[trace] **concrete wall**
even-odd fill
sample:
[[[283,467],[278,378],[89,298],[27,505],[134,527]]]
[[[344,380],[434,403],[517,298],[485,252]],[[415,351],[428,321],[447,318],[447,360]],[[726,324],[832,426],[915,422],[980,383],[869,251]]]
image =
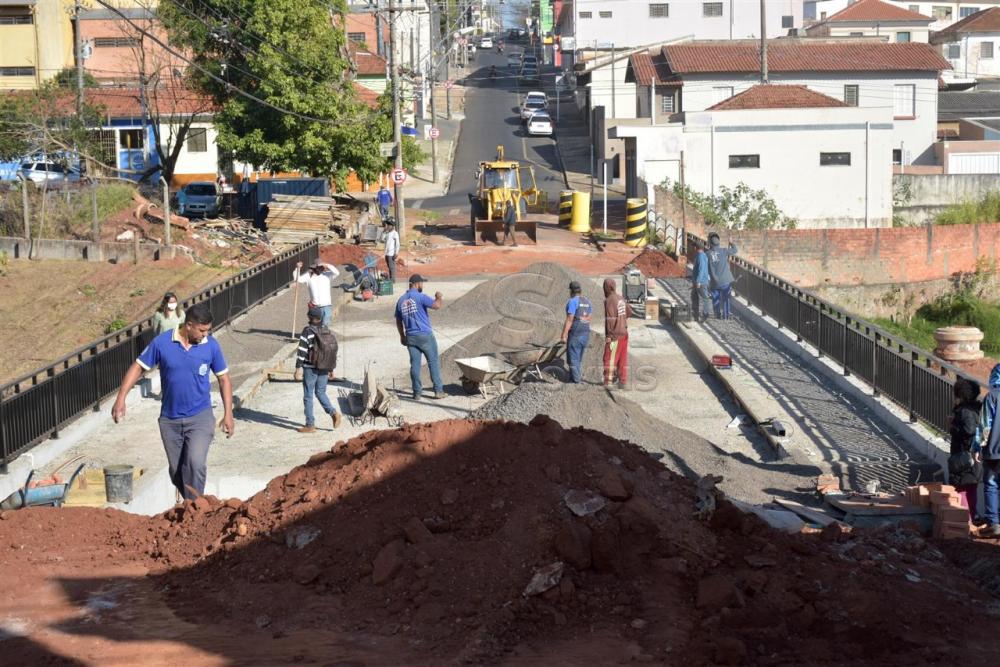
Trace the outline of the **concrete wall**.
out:
[[[895,191],[909,190],[910,198],[906,203],[895,208],[895,213],[906,225],[923,225],[933,221],[939,213],[952,206],[981,199],[989,193],[1000,190],[1000,174],[942,174],[934,175],[894,174],[893,185]]]
[[[669,17],[650,17],[649,0],[619,0],[613,3],[602,0],[578,0],[572,8],[577,14],[570,23],[575,25],[576,49],[614,46],[631,47],[652,44],[692,35],[695,39],[731,39],[760,38],[760,7],[757,3],[733,0],[722,0],[722,16],[703,17],[703,2],[666,2],[669,6]],[[767,37],[772,38],[787,35],[790,28],[802,28],[802,0],[777,0],[767,3]],[[791,16],[791,26],[783,27],[782,16]],[[611,11],[611,16],[605,19],[600,16],[600,11]],[[581,17],[580,12],[591,12],[591,18]],[[564,26],[564,36],[573,34],[572,30],[566,31]]]
[[[190,255],[189,251],[175,246],[168,248],[159,244],[141,243],[137,246],[133,243],[117,242],[95,243],[87,241],[47,239],[38,239],[30,241],[15,237],[0,237],[0,251],[5,252],[12,259],[28,259],[30,253],[36,259],[87,261],[104,261],[117,262],[136,261],[136,247],[138,247],[138,261],[152,261]]]
[[[903,164],[934,164],[933,146],[937,139],[937,73],[889,72],[863,73],[772,73],[769,78],[772,83],[805,85],[811,89],[837,99],[844,100],[844,85],[859,85],[859,107],[893,108],[896,85],[913,85],[915,94],[914,118],[893,118],[893,148],[903,150]],[[714,74],[710,75],[684,75],[681,108],[685,112],[705,110],[732,94],[737,94],[760,82],[757,75]]]

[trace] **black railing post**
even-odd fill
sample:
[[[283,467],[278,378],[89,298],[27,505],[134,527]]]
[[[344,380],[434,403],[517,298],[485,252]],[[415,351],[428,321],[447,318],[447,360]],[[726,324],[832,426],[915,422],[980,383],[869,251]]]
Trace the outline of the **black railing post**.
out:
[[[848,366],[848,335],[851,322],[851,318],[845,315],[843,324],[842,343],[843,375],[848,376],[851,374]]]
[[[7,474],[8,459],[9,455],[8,448],[8,441],[3,398],[0,394],[0,473]]]
[[[878,386],[878,372],[879,346],[880,334],[875,330],[872,351],[872,376],[873,396],[877,398],[880,394]]]
[[[817,336],[817,341],[818,357],[821,358],[823,357],[823,305],[818,303]]]
[[[93,412],[100,412],[101,393],[100,386],[99,359],[97,355],[97,349],[96,346],[90,349],[91,355],[91,362],[93,366],[93,387],[94,397]]]
[[[915,390],[916,376],[915,369],[918,358],[917,352],[911,351],[908,367],[908,382],[909,386],[908,399],[909,422],[917,422],[917,417],[915,407]]]
[[[802,303],[801,290],[795,289],[795,326],[796,342],[802,342],[801,323],[801,307]]]
[[[49,385],[49,391],[51,398],[51,403],[53,418],[53,426],[50,438],[57,439],[59,436],[59,426],[60,422],[59,415],[59,404],[58,395],[56,388],[54,368],[50,367],[47,372]]]

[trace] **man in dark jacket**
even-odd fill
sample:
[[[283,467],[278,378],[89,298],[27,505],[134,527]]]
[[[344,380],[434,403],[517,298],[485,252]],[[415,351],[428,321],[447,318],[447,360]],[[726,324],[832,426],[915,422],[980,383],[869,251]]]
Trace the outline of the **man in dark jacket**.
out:
[[[711,286],[711,293],[714,314],[717,319],[729,319],[730,313],[730,301],[732,284],[734,280],[729,267],[730,257],[737,254],[737,247],[731,242],[727,249],[722,249],[719,235],[713,231],[709,236],[709,247],[706,252]]]
[[[308,324],[300,334],[294,376],[296,380],[302,381],[305,418],[305,425],[296,429],[301,433],[311,433],[316,431],[313,400],[314,396],[318,399],[323,410],[332,417],[334,429],[342,424],[342,415],[336,404],[331,402],[326,393],[328,380],[333,370],[333,363],[325,363],[331,368],[320,368],[315,365],[313,350],[317,344],[316,339],[321,333],[326,336],[330,335],[329,329],[323,325],[323,311],[317,307],[311,307],[308,312]]]
[[[983,475],[986,527],[984,534],[991,537],[1000,537],[1000,428],[995,428],[1000,397],[1000,363],[992,369],[989,379],[989,391],[983,403],[980,422],[980,441],[983,445],[981,456],[984,470]]]
[[[516,239],[515,229],[517,220],[517,212],[516,207],[518,203],[514,200],[508,200],[505,206],[503,217],[504,236],[501,245],[505,245],[509,236],[512,240],[512,246],[518,246]]]
[[[979,429],[981,406],[979,401],[980,385],[974,381],[960,377],[955,380],[954,391],[955,404],[950,425],[950,455],[948,460],[949,482],[956,489],[969,513],[970,521],[977,521],[978,484],[982,481],[983,465],[976,459],[980,456]]]
[[[616,292],[615,281],[611,278],[605,278],[603,285],[605,300],[605,345],[603,361],[604,367],[604,383],[606,387],[611,385],[613,373],[617,375],[618,388],[625,389],[627,385],[628,334],[627,321],[631,314],[631,308],[627,301]]]

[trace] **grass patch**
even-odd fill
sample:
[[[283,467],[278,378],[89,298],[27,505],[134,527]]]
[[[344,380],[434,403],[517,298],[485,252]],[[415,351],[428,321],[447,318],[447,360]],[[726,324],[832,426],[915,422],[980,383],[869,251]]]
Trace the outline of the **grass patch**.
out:
[[[936,345],[933,335],[934,330],[941,327],[956,325],[972,326],[981,330],[985,335],[980,347],[988,356],[997,357],[1000,353],[1000,304],[988,302],[978,297],[964,294],[954,294],[941,297],[917,310],[909,325],[877,317],[874,322],[891,333],[895,333],[910,343],[927,350],[932,350]]]
[[[967,202],[950,208],[939,214],[935,220],[936,224],[943,225],[976,224],[1000,221],[1000,192],[993,192],[988,194],[981,200],[974,202]]]

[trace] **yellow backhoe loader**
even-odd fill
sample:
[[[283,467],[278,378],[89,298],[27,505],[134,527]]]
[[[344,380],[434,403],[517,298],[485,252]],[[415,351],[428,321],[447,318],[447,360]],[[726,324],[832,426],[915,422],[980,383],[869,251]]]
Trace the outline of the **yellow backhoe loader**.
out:
[[[474,243],[489,240],[498,243],[503,229],[503,214],[508,201],[514,202],[517,214],[515,232],[537,243],[536,222],[526,220],[528,207],[537,206],[540,194],[537,188],[533,169],[529,166],[521,167],[518,162],[504,159],[504,147],[499,145],[495,161],[480,161],[477,177],[477,191],[470,195],[470,219]]]

